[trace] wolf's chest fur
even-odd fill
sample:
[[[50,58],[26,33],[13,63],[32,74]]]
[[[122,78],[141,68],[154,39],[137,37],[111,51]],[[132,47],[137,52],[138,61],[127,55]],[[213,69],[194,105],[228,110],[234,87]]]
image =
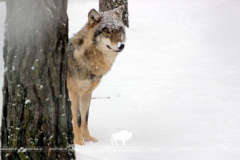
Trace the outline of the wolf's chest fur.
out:
[[[112,65],[115,60],[117,54],[111,51],[102,52],[97,49],[98,48],[93,47],[85,49],[83,47],[79,47],[69,46],[71,51],[67,53],[69,54],[68,62],[68,75],[79,79],[92,79],[93,76],[101,77],[105,74],[110,70]],[[71,44],[69,45],[73,45],[75,44]]]
[[[88,51],[87,49],[85,53],[79,56],[76,56],[76,61],[77,59],[80,68],[85,68],[94,75],[98,76],[98,77],[102,76],[107,73],[110,69],[115,59],[115,53],[111,53],[114,54],[111,56],[106,53],[104,53],[100,51],[95,48],[89,50]],[[74,51],[77,52],[79,51]]]

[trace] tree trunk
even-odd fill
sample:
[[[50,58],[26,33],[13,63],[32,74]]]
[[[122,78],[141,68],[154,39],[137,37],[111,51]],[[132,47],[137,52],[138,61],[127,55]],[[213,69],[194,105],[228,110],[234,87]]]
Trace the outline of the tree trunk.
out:
[[[129,18],[128,9],[128,0],[100,0],[99,3],[99,11],[102,12],[115,9],[116,8],[120,6],[124,5],[124,10],[122,15],[122,19],[125,26],[129,27],[129,20],[128,16]]]
[[[59,159],[74,159],[73,140],[72,116],[66,84],[66,54],[68,39],[68,31],[67,0],[6,0],[7,9],[5,26],[6,26],[3,55],[5,64],[4,82],[3,91],[3,109],[1,133],[1,141],[2,147],[1,158],[14,160],[21,159],[48,159],[52,160]]]

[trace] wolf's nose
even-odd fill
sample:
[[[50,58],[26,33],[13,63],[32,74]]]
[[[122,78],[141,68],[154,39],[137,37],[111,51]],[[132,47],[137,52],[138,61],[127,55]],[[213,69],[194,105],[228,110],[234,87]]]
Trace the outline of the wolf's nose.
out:
[[[119,51],[120,50],[124,49],[125,45],[124,44],[120,44],[122,45],[119,47]]]

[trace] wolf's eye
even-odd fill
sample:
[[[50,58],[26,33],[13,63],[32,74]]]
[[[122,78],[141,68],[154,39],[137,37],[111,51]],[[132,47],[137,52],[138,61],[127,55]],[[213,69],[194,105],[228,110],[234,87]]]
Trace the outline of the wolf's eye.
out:
[[[111,37],[111,33],[110,33],[109,29],[105,28],[104,30],[103,28],[103,35],[106,37]]]
[[[109,34],[110,34],[109,29],[105,28],[103,30],[104,33]]]
[[[118,33],[122,33],[123,32],[123,28],[121,26],[118,31]]]
[[[110,34],[109,30],[107,29],[103,31],[107,34]]]

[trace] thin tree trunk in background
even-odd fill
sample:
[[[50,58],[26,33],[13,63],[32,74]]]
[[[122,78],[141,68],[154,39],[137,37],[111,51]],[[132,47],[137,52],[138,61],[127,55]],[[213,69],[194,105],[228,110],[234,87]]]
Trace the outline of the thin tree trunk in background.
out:
[[[6,0],[7,9],[5,26],[6,26],[3,55],[5,64],[4,82],[3,91],[3,109],[1,133],[1,143],[2,147],[1,158],[14,160],[21,159],[48,159],[52,160],[59,159],[74,159],[75,157],[72,147],[73,141],[72,117],[66,84],[66,52],[68,40],[68,28],[67,5],[67,0]],[[12,151],[4,149],[17,149]]]
[[[124,5],[124,10],[122,16],[123,21],[125,26],[129,27],[129,20],[128,16],[129,18],[128,7],[128,0],[99,0],[99,11],[102,12],[115,9],[116,8],[120,6]]]

